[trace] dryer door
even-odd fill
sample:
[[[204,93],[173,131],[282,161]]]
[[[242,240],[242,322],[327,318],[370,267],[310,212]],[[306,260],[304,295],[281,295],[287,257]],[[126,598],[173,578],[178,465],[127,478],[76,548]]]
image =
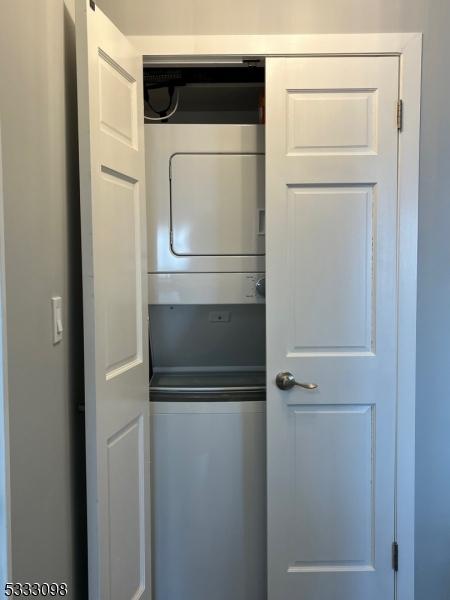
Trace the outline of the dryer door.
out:
[[[148,222],[148,271],[153,274],[184,273],[259,273],[265,271],[265,225],[264,210],[265,198],[264,125],[220,124],[169,124],[162,125],[145,125],[145,137]]]
[[[170,163],[171,185],[171,204],[172,230],[171,245],[173,253],[180,256],[264,255],[264,156],[260,154],[187,154],[180,153],[173,156]]]

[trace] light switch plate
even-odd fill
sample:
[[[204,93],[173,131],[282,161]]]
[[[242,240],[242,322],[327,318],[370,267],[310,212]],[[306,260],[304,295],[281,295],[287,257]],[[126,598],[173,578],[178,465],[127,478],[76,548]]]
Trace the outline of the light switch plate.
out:
[[[62,341],[63,335],[63,329],[62,306],[62,297],[51,297],[52,310],[53,330],[53,344],[57,344]]]

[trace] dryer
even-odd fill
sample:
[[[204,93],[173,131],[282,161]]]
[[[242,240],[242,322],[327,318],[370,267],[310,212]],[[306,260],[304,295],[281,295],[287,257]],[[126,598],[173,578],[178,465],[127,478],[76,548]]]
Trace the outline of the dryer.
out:
[[[178,302],[201,303],[203,294],[194,292],[203,288],[207,296],[206,302],[220,302],[225,291],[226,302],[257,302],[262,300],[256,292],[256,283],[264,275],[265,263],[264,255],[265,249],[264,127],[260,125],[240,124],[158,124],[145,126],[147,183],[149,296],[151,304]]]

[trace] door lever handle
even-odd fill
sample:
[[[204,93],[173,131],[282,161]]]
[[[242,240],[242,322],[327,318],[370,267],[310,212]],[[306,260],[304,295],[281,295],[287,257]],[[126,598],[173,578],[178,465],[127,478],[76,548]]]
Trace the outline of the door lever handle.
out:
[[[294,386],[298,386],[310,390],[318,389],[318,385],[314,383],[309,383],[297,382],[293,374],[289,372],[279,372],[276,377],[275,382],[278,388],[282,390],[291,390]]]

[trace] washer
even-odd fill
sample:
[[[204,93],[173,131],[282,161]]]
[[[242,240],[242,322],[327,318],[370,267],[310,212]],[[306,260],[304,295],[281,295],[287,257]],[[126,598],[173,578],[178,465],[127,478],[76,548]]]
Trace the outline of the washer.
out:
[[[264,600],[266,596],[266,506],[265,373],[260,371],[212,372],[170,372],[154,374],[151,383],[151,456],[152,464],[153,586],[154,600]]]

